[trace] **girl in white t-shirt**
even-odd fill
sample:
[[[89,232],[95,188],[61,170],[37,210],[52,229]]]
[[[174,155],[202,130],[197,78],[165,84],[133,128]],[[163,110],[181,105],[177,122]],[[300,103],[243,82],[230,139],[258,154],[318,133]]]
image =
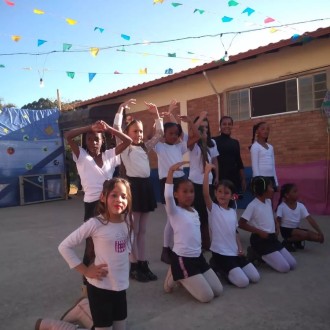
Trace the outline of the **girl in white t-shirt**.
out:
[[[270,130],[269,125],[265,122],[260,122],[253,126],[253,131],[252,146],[251,144],[250,149],[252,168],[252,177],[261,176],[266,177],[271,180],[273,185],[274,191],[277,191],[279,185],[276,173],[275,164],[274,150],[272,145],[267,142],[269,136]]]
[[[153,149],[155,145],[163,136],[163,122],[159,115],[157,105],[145,102],[149,112],[156,116],[155,125],[156,123],[156,134],[149,140],[144,143],[143,124],[140,120],[134,119],[129,122],[124,131],[133,141],[131,145],[121,154],[121,159],[126,171],[126,179],[131,183],[132,197],[132,207],[134,223],[134,241],[131,257],[131,262],[130,277],[140,282],[145,282],[157,280],[157,277],[149,268],[145,253],[147,221],[151,211],[154,211],[157,206],[157,204],[150,176],[150,167],[148,153]],[[120,130],[123,118],[123,110],[130,104],[136,104],[136,99],[131,99],[121,104],[115,117],[114,126]]]
[[[304,248],[304,241],[310,241],[322,243],[324,242],[324,236],[322,231],[316,222],[302,203],[298,202],[298,190],[296,184],[288,183],[282,186],[279,202],[277,209],[277,221],[279,222],[281,234],[284,240],[282,243],[289,251],[293,251]],[[300,228],[300,221],[306,219],[315,231]]]
[[[214,179],[212,173],[209,173],[209,183],[211,188],[213,184],[218,184],[218,165],[217,156],[219,155],[215,141],[211,137],[208,119],[207,118],[207,111],[202,111],[199,117],[195,118],[194,124],[199,130],[200,134],[188,140],[187,144],[189,151],[190,162],[189,179],[193,182],[195,191],[194,207],[197,211],[199,215],[201,224],[202,246],[203,250],[209,250],[210,246],[210,241],[208,223],[208,216],[206,207],[203,196],[203,188],[204,168],[206,162],[215,164],[214,171],[215,175]]]
[[[186,162],[181,162],[171,166],[169,170],[165,186],[165,190],[166,212],[174,232],[174,244],[171,259],[171,265],[168,270],[164,284],[164,288],[165,292],[171,292],[175,285],[174,281],[179,281],[187,290],[191,295],[201,302],[208,302],[222,293],[223,289],[220,281],[214,272],[207,263],[202,253],[201,246],[200,220],[197,211],[192,207],[194,199],[194,184],[188,179],[182,179],[173,186],[173,176],[174,172],[180,169]]]
[[[95,329],[110,329],[113,325],[113,329],[125,329],[127,314],[126,289],[129,287],[129,255],[132,223],[131,208],[132,199],[129,182],[121,178],[115,178],[104,182],[97,210],[98,216],[91,218],[76,230],[69,235],[59,246],[59,251],[70,267],[75,269],[87,279],[87,289],[90,308]],[[88,266],[83,263],[77,255],[74,248],[84,241],[88,237],[92,237],[96,256],[94,262]]]
[[[234,184],[228,180],[221,180],[215,188],[215,196],[216,202],[213,202],[209,192],[208,174],[215,166],[208,163],[205,166],[203,189],[204,198],[208,212],[208,216],[210,232],[212,257],[210,260],[210,265],[216,273],[218,271],[226,276],[231,283],[238,287],[242,288],[248,286],[250,281],[254,283],[259,282],[260,276],[254,265],[245,258],[243,249],[237,229],[238,225],[236,211],[229,205],[234,203],[233,198],[235,190]]]
[[[120,164],[120,159],[119,154],[131,144],[132,139],[125,134],[113,128],[103,121],[98,121],[91,125],[75,129],[65,132],[64,136],[72,151],[74,161],[75,161],[84,191],[84,222],[95,215],[95,209],[100,197],[104,181],[112,178],[116,166]],[[85,266],[90,264],[93,260],[95,256],[93,246],[93,242],[91,238],[87,238],[84,259]],[[119,138],[122,142],[118,144],[115,148],[110,149],[106,149],[104,132]],[[82,134],[82,148],[78,145],[74,138]]]
[[[274,190],[271,182],[269,178],[259,176],[252,179],[251,187],[253,192],[256,197],[248,204],[239,221],[239,227],[252,233],[250,237],[251,248],[270,266],[279,272],[288,272],[296,267],[296,261],[292,255],[282,245],[277,238],[279,231],[278,225],[275,222],[271,200]]]

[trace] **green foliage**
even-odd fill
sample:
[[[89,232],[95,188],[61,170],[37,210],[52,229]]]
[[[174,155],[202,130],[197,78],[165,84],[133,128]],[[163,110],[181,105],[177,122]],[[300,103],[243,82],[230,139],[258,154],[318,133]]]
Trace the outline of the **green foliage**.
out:
[[[58,107],[56,102],[49,99],[40,98],[38,101],[35,101],[31,103],[29,103],[23,106],[22,109],[40,110],[49,109],[53,109]]]

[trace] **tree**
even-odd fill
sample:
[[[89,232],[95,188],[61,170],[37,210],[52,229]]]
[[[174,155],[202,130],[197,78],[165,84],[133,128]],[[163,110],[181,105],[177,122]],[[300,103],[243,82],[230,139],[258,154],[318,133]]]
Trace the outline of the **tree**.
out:
[[[3,99],[1,97],[0,99],[0,109],[7,108],[13,108],[11,107],[17,108],[17,106],[15,104],[11,103],[4,103],[4,104],[2,103]]]
[[[29,103],[23,106],[22,109],[40,110],[47,109],[53,109],[58,107],[56,102],[49,99],[40,98],[38,101],[35,101],[31,103]]]

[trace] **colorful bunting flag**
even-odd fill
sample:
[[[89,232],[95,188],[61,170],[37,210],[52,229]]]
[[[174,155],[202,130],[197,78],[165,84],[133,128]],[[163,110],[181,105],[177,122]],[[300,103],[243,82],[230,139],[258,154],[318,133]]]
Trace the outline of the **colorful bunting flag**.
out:
[[[77,24],[77,21],[73,19],[67,18],[66,17],[66,21],[69,25],[73,25]]]
[[[97,30],[101,32],[99,33],[103,33],[104,32],[104,28],[96,27],[94,29],[95,32]]]
[[[230,7],[233,6],[237,6],[239,3],[233,0],[231,0],[228,2],[228,6]]]
[[[222,22],[227,23],[225,22],[230,22],[234,19],[232,18],[227,16],[223,16],[225,17],[222,17]]]
[[[153,0],[153,4],[162,3],[163,3],[164,0]]]
[[[270,34],[271,33],[274,33],[278,31],[276,28],[273,27],[269,29]]]
[[[200,12],[198,13],[202,14],[206,11],[205,10],[199,9],[195,9],[193,13]]]
[[[44,14],[45,12],[43,10],[35,9],[34,8],[33,13],[40,15]]]
[[[171,4],[173,7],[177,7],[183,5],[180,3],[171,3]]]
[[[97,56],[99,52],[99,48],[95,47],[91,47],[90,50],[90,54],[91,52],[92,56],[96,57]]]
[[[48,41],[44,40],[38,39],[37,44],[38,47],[42,45]]]
[[[115,72],[114,70],[114,74],[120,74],[120,72],[116,70]]]
[[[64,52],[70,50],[70,49],[72,46],[72,44],[70,44],[64,43],[63,46],[63,50]]]
[[[247,13],[248,17],[249,16],[255,12],[255,10],[249,7],[245,8],[242,12],[242,14]]]
[[[130,40],[130,36],[123,34],[121,34],[121,38],[123,38],[125,40],[129,41]]]
[[[168,57],[176,57],[176,53],[168,53]]]
[[[145,69],[139,69],[139,74],[147,74],[147,68],[143,68]]]
[[[88,74],[89,76],[89,82],[91,82],[95,76],[97,74],[95,73],[90,73]]]
[[[273,18],[269,17],[267,17],[264,21],[265,24],[270,23],[275,21]]]
[[[169,68],[165,70],[165,74],[173,74],[173,69],[171,68]]]
[[[21,38],[21,36],[15,35],[14,34],[11,38],[13,41],[18,42]]]
[[[69,78],[73,79],[75,75],[75,72],[69,72],[67,71],[66,73],[68,77],[71,77]]]
[[[294,41],[295,41],[299,39],[300,37],[300,35],[299,34],[295,34],[290,38]]]
[[[9,6],[14,6],[15,4],[15,3],[8,0],[4,0],[5,3]]]
[[[0,68],[5,68],[5,65],[1,64],[0,63]]]

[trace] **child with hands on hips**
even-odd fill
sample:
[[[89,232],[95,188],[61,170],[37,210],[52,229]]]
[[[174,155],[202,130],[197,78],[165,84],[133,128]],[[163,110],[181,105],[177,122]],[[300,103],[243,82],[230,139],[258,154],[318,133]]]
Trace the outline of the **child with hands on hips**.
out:
[[[315,220],[309,213],[305,206],[298,201],[298,190],[296,185],[288,182],[281,187],[280,197],[277,209],[277,221],[280,225],[281,236],[285,239],[282,243],[288,250],[293,252],[297,249],[304,249],[304,241],[310,241],[322,243],[324,242],[324,234]],[[315,231],[300,228],[300,222],[304,219],[306,219]]]
[[[121,178],[115,178],[104,182],[103,188],[97,210],[98,215],[90,219],[67,237],[59,246],[59,251],[70,267],[74,269],[87,278],[87,290],[91,313],[95,329],[109,329],[120,330],[125,329],[127,314],[126,291],[129,285],[129,255],[132,224],[131,209],[132,198],[129,183],[125,180]],[[89,265],[84,265],[73,249],[88,237],[93,239],[95,251],[95,261]]]
[[[248,204],[239,221],[239,227],[247,231],[251,232],[250,241],[252,250],[257,254],[271,267],[277,271],[283,273],[288,272],[296,268],[296,260],[282,245],[277,238],[279,232],[279,228],[275,221],[273,212],[271,199],[274,192],[272,182],[269,178],[260,176],[252,178],[251,188],[255,196],[255,198]]]
[[[223,288],[218,278],[206,261],[202,253],[201,246],[201,237],[199,216],[196,210],[192,207],[194,199],[194,184],[188,179],[182,179],[173,186],[173,175],[175,171],[180,169],[186,162],[180,162],[171,166],[169,170],[165,186],[165,190],[166,212],[174,232],[174,241],[173,252],[171,258],[171,265],[168,270],[164,284],[164,288],[165,292],[171,292],[175,285],[175,281],[179,281],[191,295],[201,302],[208,302],[222,293]]]
[[[240,239],[239,234],[237,230],[238,224],[236,211],[230,207],[230,203],[233,203],[233,196],[235,188],[232,182],[228,180],[221,180],[215,188],[215,196],[216,202],[212,201],[209,191],[208,173],[214,168],[213,164],[206,163],[205,168],[203,187],[203,193],[205,202],[208,212],[208,216],[210,232],[212,257],[210,263],[211,267],[216,271],[218,270],[226,276],[231,283],[238,287],[242,288],[248,286],[250,282],[257,283],[261,277],[254,265],[245,258]]]
[[[157,280],[157,276],[150,270],[146,256],[145,246],[146,244],[146,238],[147,222],[151,211],[154,211],[157,205],[150,176],[150,167],[148,155],[155,145],[163,137],[163,122],[159,115],[157,105],[145,102],[149,112],[156,116],[156,134],[149,140],[144,143],[143,136],[143,123],[139,120],[134,119],[128,123],[124,131],[132,140],[132,143],[121,155],[122,164],[124,165],[127,179],[130,183],[132,192],[132,207],[134,223],[134,240],[131,257],[131,262],[130,277],[140,282],[145,282]],[[115,117],[114,126],[119,130],[121,130],[123,115],[123,111],[128,105],[137,103],[135,99],[131,99],[121,104]]]

